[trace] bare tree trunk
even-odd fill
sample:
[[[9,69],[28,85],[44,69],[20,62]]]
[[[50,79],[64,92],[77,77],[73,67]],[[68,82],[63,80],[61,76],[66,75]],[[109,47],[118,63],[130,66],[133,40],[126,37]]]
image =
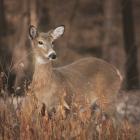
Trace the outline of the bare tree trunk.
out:
[[[8,54],[7,46],[6,42],[7,44],[7,35],[6,37],[7,33],[7,30],[6,17],[5,13],[4,0],[0,0],[0,73],[1,71],[6,72],[6,68],[8,64],[8,62],[6,62]]]
[[[7,30],[5,29],[7,29],[6,26],[5,11],[4,4],[4,0],[0,0],[0,37],[5,35]]]
[[[31,25],[37,26],[38,24],[38,13],[37,4],[37,0],[30,0],[30,24],[33,24]]]
[[[129,89],[139,88],[139,82],[140,84],[139,77],[138,67],[137,52],[137,47],[135,43],[134,25],[133,16],[132,0],[122,0],[122,10],[123,22],[123,26],[124,42],[124,47],[126,54],[126,87],[129,91]]]
[[[10,76],[8,83],[9,88],[10,92],[14,92],[18,90],[16,89],[20,89],[19,91],[23,90],[24,87],[23,86],[25,78],[25,74],[24,70],[27,68],[28,64],[27,54],[28,52],[26,48],[27,35],[26,35],[28,31],[29,17],[29,11],[28,0],[21,0],[20,3],[22,4],[22,8],[20,12],[17,14],[18,19],[18,23],[16,23],[17,25],[16,30],[16,34],[15,32],[13,39],[14,37],[14,45],[13,43],[14,48],[11,49],[12,53],[12,58],[11,62],[12,64]]]
[[[112,63],[116,63],[114,62],[116,58],[115,51],[117,47],[117,43],[118,43],[116,39],[117,39],[116,29],[115,26],[116,20],[115,22],[116,16],[116,0],[105,0],[104,3],[104,34],[103,49],[103,58],[108,61]]]
[[[0,59],[3,55],[3,51],[5,48],[5,47],[4,44],[5,46],[4,41],[5,35],[7,34],[7,30],[6,21],[5,13],[4,0],[0,0]],[[0,60],[1,62],[1,58]]]
[[[110,58],[110,50],[112,46],[111,47],[112,43],[112,32],[113,24],[114,12],[114,8],[113,10],[114,5],[113,0],[105,0],[104,3],[104,39],[105,37],[103,44],[103,58],[107,60],[111,59]]]
[[[15,44],[16,46],[13,52],[13,72],[16,77],[14,83],[14,88],[17,94],[19,94],[23,93],[26,83],[24,82],[28,81],[29,83],[32,78],[33,70],[32,53],[31,47],[29,43],[28,33],[29,25],[31,24],[35,26],[39,25],[38,24],[37,6],[37,1],[35,0],[22,0],[22,8],[19,20],[18,30],[16,35],[18,39],[16,44]]]

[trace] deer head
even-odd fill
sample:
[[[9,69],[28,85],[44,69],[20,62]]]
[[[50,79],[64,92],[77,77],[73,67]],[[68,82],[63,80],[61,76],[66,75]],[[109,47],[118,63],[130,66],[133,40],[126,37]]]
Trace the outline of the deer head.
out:
[[[43,32],[39,32],[35,26],[31,25],[29,29],[29,35],[32,41],[33,50],[35,55],[36,62],[40,64],[44,64],[52,60],[56,59],[56,53],[53,48],[54,48],[53,42],[58,38],[63,35],[64,31],[64,26],[60,26],[56,28],[45,33]]]

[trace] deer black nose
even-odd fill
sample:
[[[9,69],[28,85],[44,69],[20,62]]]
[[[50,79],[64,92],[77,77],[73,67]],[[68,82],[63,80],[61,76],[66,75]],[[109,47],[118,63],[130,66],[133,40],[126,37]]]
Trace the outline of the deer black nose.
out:
[[[56,53],[52,52],[54,53],[49,54],[48,58],[51,59],[56,59]]]

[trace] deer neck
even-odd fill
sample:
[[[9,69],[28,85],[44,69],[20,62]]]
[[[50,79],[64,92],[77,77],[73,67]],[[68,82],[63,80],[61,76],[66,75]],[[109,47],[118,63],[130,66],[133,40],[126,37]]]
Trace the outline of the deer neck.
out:
[[[35,72],[34,70],[32,85],[33,89],[38,90],[39,90],[47,86],[47,87],[51,85],[53,78],[53,71],[52,62],[44,63],[45,64],[40,64],[35,61]]]

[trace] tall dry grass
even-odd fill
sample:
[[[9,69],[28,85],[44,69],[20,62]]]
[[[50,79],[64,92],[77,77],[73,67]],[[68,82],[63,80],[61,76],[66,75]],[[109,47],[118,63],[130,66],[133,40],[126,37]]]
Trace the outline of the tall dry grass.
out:
[[[81,105],[80,103],[73,103],[71,109],[67,112],[62,105],[59,105],[55,112],[51,114],[51,116],[46,113],[43,117],[41,111],[37,106],[36,100],[32,100],[32,102],[27,110],[24,110],[19,103],[15,109],[15,98],[9,97],[5,98],[1,99],[0,108],[0,140],[133,140],[138,139],[138,135],[136,129],[132,126],[126,121],[123,122],[118,125],[112,117],[105,117],[102,112],[103,111],[91,112],[90,106],[86,102]]]
[[[87,100],[80,100],[77,98],[73,101],[71,107],[65,108],[63,101],[58,106],[51,114],[46,111],[44,106],[42,105],[41,110],[36,99],[33,94],[28,93],[26,97],[9,97],[6,92],[1,94],[5,96],[0,97],[0,140],[140,140],[139,132],[139,128],[132,126],[129,122],[125,120],[121,122],[117,121],[114,116],[106,115],[105,111],[107,110],[108,106],[106,104],[106,100],[102,97],[99,102],[100,110],[97,105],[91,109]],[[22,105],[23,102],[26,106],[24,108]],[[0,91],[4,92],[3,90]]]

